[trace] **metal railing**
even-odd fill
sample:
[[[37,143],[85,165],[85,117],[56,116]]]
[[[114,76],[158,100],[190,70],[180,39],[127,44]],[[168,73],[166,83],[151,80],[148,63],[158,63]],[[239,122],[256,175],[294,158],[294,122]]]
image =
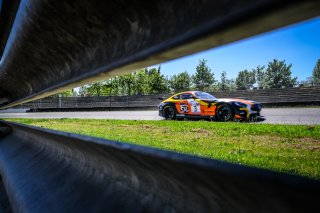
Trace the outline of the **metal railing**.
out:
[[[160,102],[159,97],[168,97],[173,94],[156,94],[154,95],[126,96],[103,96],[81,97],[68,97],[46,98],[32,101],[15,107],[20,108],[30,108],[34,109],[43,108],[41,109],[50,108],[114,108],[151,107],[156,107]],[[245,90],[210,92],[218,98],[243,98],[257,101],[263,104],[267,104],[298,103],[320,103],[320,86],[316,87],[309,87],[289,88],[275,89],[253,90]]]
[[[0,158],[1,172],[14,212],[67,212],[72,209],[81,212],[102,212],[106,211],[121,212],[238,212],[316,212],[320,210],[318,203],[320,196],[320,182],[294,176],[213,160],[185,155],[172,152],[101,139],[23,125],[9,122],[4,123],[14,131],[6,137],[1,139],[0,148]]]

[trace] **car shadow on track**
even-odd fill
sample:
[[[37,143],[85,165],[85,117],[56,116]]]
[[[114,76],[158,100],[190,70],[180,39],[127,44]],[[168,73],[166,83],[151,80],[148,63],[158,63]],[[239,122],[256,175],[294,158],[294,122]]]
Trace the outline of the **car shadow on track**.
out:
[[[258,116],[260,117],[251,118],[244,121],[244,122],[255,123],[262,122],[266,120],[267,119],[263,116]]]

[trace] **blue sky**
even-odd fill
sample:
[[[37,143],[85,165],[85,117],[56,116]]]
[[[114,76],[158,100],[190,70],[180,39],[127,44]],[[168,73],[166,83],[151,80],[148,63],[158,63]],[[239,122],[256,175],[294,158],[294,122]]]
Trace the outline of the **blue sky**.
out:
[[[292,77],[298,77],[299,81],[304,80],[311,75],[317,59],[320,59],[320,17],[293,25],[236,42],[216,48],[205,51],[185,57],[161,64],[161,70],[164,75],[170,76],[186,70],[189,74],[194,74],[200,59],[204,58],[208,60],[208,65],[214,73],[216,80],[220,80],[221,71],[227,71],[227,78],[235,78],[238,72],[244,69],[248,69],[250,70],[260,65],[267,65],[267,63],[275,58],[281,60],[286,60],[287,64],[292,64]]]

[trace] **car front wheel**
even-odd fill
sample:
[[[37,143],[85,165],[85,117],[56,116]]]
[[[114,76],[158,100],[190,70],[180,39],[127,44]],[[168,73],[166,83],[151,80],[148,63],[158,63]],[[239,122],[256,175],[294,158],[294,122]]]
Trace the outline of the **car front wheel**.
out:
[[[218,120],[224,122],[233,120],[234,116],[234,114],[233,110],[231,106],[227,104],[221,104],[221,105],[217,107],[216,115],[217,119]]]

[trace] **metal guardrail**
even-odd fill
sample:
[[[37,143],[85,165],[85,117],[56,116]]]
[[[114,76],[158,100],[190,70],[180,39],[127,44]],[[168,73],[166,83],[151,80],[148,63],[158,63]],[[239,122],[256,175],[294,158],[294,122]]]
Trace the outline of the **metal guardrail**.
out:
[[[313,87],[307,87],[285,88],[273,89],[251,90],[242,90],[230,92],[219,92],[215,93],[218,97],[222,97],[231,98],[240,97],[257,101],[265,104],[298,103],[305,103],[320,102],[320,86],[315,86]]]
[[[127,96],[110,96],[88,97],[71,97],[49,98],[40,99],[16,106],[16,108],[28,108],[36,110],[39,109],[70,109],[68,110],[77,109],[104,108],[104,109],[117,108],[125,109],[126,108],[136,108],[153,107],[156,109],[160,102],[159,97],[168,97],[173,94],[157,94],[155,95]],[[320,103],[320,86],[313,87],[286,88],[278,89],[250,90],[243,90],[219,92],[210,92],[218,98],[243,98],[257,101],[263,104],[271,104],[275,105],[284,103],[287,104],[305,104]]]
[[[144,95],[142,96],[109,96],[77,97],[68,97],[46,98],[37,100],[16,106],[16,108],[31,108],[35,109],[40,108],[82,108],[108,108],[119,107],[123,108],[142,107],[157,106],[160,102],[159,97],[162,97],[162,95]]]
[[[77,0],[61,4],[54,0],[2,0],[7,2],[11,1],[20,2],[17,13],[10,16],[14,21],[1,58],[0,71],[0,108],[6,108],[51,95],[66,89],[105,79],[121,74],[197,52],[229,43],[294,23],[318,16],[320,5],[318,0],[265,0],[221,1],[203,0],[199,2],[195,0],[179,1],[160,1],[152,0],[147,2],[140,0],[128,4],[125,0],[103,1],[99,0],[83,1]],[[124,4],[127,8],[123,14]]]
[[[7,122],[3,122],[14,131],[5,137],[1,138],[0,149],[0,173],[4,180],[10,201],[14,212],[134,212],[280,212],[319,212],[320,188],[320,182],[294,176],[232,164],[216,160],[212,160],[118,142],[67,133]]]

